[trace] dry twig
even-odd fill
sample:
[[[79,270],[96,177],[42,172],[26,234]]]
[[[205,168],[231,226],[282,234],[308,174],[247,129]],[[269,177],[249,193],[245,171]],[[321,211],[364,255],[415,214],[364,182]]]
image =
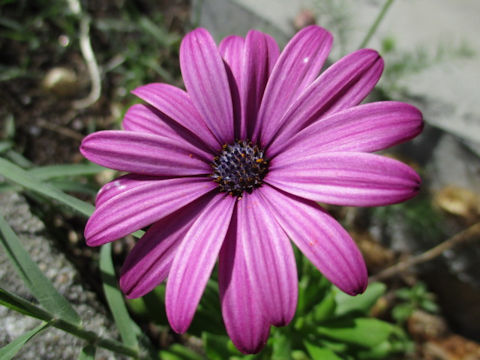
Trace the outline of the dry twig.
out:
[[[86,63],[90,75],[91,83],[91,90],[88,96],[84,99],[76,100],[73,104],[74,108],[80,109],[85,108],[95,103],[99,98],[101,94],[101,85],[100,70],[93,51],[89,35],[90,27],[90,21],[89,17],[83,14],[79,0],[69,0],[68,2],[71,10],[73,13],[80,17],[80,33],[79,38],[81,51]]]
[[[421,254],[407,258],[389,267],[370,277],[369,280],[371,282],[383,280],[403,272],[414,266],[431,260],[440,255],[445,251],[459,244],[475,238],[480,238],[480,223],[476,223],[465,230],[460,232],[447,240]]]

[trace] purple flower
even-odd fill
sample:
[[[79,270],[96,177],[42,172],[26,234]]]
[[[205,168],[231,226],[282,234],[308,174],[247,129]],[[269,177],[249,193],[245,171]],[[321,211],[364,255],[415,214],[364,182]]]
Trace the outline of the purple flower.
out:
[[[121,272],[120,285],[128,298],[141,297],[166,279],[166,309],[171,328],[182,334],[189,327],[207,281],[218,258],[219,284],[223,317],[227,331],[236,346],[244,353],[258,352],[267,340],[271,325],[280,326],[288,324],[294,315],[297,301],[297,271],[290,239],[320,271],[338,288],[351,295],[362,293],[367,286],[367,272],[362,256],[349,235],[317,202],[350,206],[379,206],[406,201],[418,192],[421,179],[411,168],[398,161],[371,153],[408,140],[422,132],[422,115],[414,106],[398,102],[380,102],[358,105],[374,87],[383,69],[383,61],[375,50],[362,49],[344,57],[319,75],[332,45],[332,34],[317,26],[309,26],[293,37],[281,54],[276,43],[270,36],[257,31],[250,31],[246,37],[228,36],[218,47],[206,29],[197,29],[186,35],[180,47],[180,64],[187,92],[163,83],[148,84],[132,91],[148,105],[133,105],[126,114],[123,123],[124,131],[103,131],[91,134],[82,143],[81,152],[88,159],[103,166],[130,173],[105,185],[98,194],[95,211],[85,229],[87,245],[96,246],[115,240],[151,224],[127,258]]]

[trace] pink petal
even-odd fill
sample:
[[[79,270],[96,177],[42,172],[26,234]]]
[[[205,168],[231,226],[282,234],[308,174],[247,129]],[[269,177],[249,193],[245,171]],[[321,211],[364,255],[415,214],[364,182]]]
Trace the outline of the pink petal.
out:
[[[152,106],[150,105],[136,104],[129,108],[123,120],[123,128],[128,131],[141,132],[164,136],[182,143],[186,141],[210,153],[211,149],[199,138],[177,122],[173,120]]]
[[[164,114],[157,110],[152,106],[141,104],[135,104],[128,109],[124,117],[122,124],[124,129],[128,131],[142,132],[169,137],[173,136],[176,134],[172,127],[168,125],[167,121],[170,120]]]
[[[213,39],[207,30],[200,28],[191,32],[185,36],[181,44],[180,51],[180,62],[183,78],[189,95],[193,103],[217,139],[221,144],[232,143],[234,139],[234,127],[232,103],[232,99],[227,75],[223,61]]]
[[[251,195],[247,194],[238,202],[237,241],[241,247],[238,256],[243,256],[246,267],[253,287],[258,289],[258,297],[268,321],[274,326],[283,326],[289,323],[295,314],[297,299],[297,291],[298,281],[296,269],[296,264],[292,248],[289,240],[285,233],[281,230],[266,208],[262,198],[258,196],[259,189]]]
[[[416,108],[408,104],[399,102],[385,101],[356,106],[333,114],[322,119],[305,128],[286,143],[283,150],[286,157],[291,151],[294,157],[300,153],[304,156],[312,155],[319,152],[340,151],[372,152],[384,149],[411,139],[419,134],[423,128],[422,113]]]
[[[276,132],[281,124],[282,117],[287,109],[300,93],[313,81],[320,71],[329,53],[333,39],[330,33],[324,29],[316,26],[309,26],[297,33],[289,42],[279,57],[271,74],[265,92],[258,116],[258,120],[254,132],[253,141],[260,140],[261,146],[269,143],[272,137]]]
[[[240,139],[251,138],[257,118],[257,116],[272,67],[278,57],[278,46],[273,38],[256,30],[250,30],[247,35],[245,42],[243,67],[241,77],[239,84],[241,104],[241,110]]]
[[[282,148],[283,144],[299,131],[318,119],[327,115],[358,104],[370,93],[380,77],[383,70],[383,61],[376,51],[367,49],[362,49],[346,56],[332,65],[304,91],[286,113],[281,115],[279,120],[282,126],[272,140],[269,150],[270,157],[276,155]]]
[[[128,298],[136,298],[144,295],[152,290],[167,278],[176,250],[190,228],[196,220],[199,214],[213,197],[212,192],[170,215],[165,217],[154,224],[136,244],[127,257],[121,271],[120,286],[122,290]]]
[[[244,40],[241,36],[232,35],[225,38],[220,42],[219,47],[219,51],[222,57],[229,67],[235,80],[235,81],[239,89],[241,86],[241,77],[243,65],[244,55]]]
[[[168,179],[164,177],[151,177],[143,175],[133,174],[126,174],[115,179],[109,182],[102,186],[97,194],[95,201],[95,206],[98,207],[110,199],[124,192],[128,188],[134,187],[143,184],[149,180],[151,181]]]
[[[175,121],[183,127],[199,137],[211,150],[219,150],[221,145],[215,138],[205,123],[201,116],[195,108],[186,92],[178,88],[171,85],[160,83],[151,83],[137,88],[131,92],[154,107],[167,117]]]
[[[218,194],[203,211],[192,226],[180,245],[173,261],[167,283],[166,292],[166,307],[168,319],[173,330],[179,333],[184,333],[190,325],[204,289],[215,263],[229,226],[236,199],[230,195]]]
[[[227,235],[219,256],[219,286],[222,310],[222,314],[228,335],[239,350],[244,353],[255,353],[261,350],[267,342],[269,334],[270,324],[265,315],[263,306],[261,304],[262,299],[261,288],[255,285],[254,281],[252,281],[251,273],[247,268],[244,248],[241,240],[238,236],[240,230],[237,224],[238,212],[235,212]]]
[[[282,153],[271,161],[270,171],[265,179],[268,183],[285,191],[315,201],[344,206],[379,206],[402,202],[416,195],[419,190],[421,180],[417,173],[408,166],[396,160],[375,154],[351,152],[321,153],[305,156],[297,150]]]
[[[212,159],[212,155],[198,148],[187,142],[151,134],[126,131],[102,131],[90,134],[83,140],[80,149],[81,153],[88,159],[93,162],[112,169],[146,175],[163,176],[175,176],[207,174],[211,171],[209,164]]]
[[[146,177],[142,180],[139,176],[133,180],[123,179],[120,186],[122,191],[101,201],[88,221],[85,230],[85,237],[89,246],[97,246],[118,239],[155,222],[174,212],[215,188],[216,184],[208,179],[200,178],[181,178],[161,180]]]
[[[345,230],[328,214],[314,202],[302,199],[276,190],[267,185],[262,187],[260,194],[282,228],[302,252],[322,273],[325,277],[340,289],[348,294],[353,295],[361,293],[365,290],[368,281],[366,267],[362,256],[354,242]]]
[[[227,37],[222,40],[219,46],[219,51],[225,63],[225,69],[226,71],[232,98],[232,102],[234,117],[234,128],[235,138],[239,138],[240,134],[241,110],[239,89],[241,85],[240,80],[244,58],[244,40],[242,37],[233,35]]]

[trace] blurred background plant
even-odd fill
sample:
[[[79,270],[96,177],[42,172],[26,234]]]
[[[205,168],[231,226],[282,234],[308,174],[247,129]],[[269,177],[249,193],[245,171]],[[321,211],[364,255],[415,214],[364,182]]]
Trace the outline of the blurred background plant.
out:
[[[93,208],[91,204],[100,186],[119,174],[86,162],[79,156],[78,147],[84,135],[97,130],[119,128],[124,113],[131,104],[139,101],[128,92],[139,85],[156,81],[182,86],[178,62],[178,47],[183,34],[191,28],[192,4],[186,0],[116,0],[108,2],[64,0],[0,0],[0,156],[0,202],[13,192],[22,194],[31,210],[43,223],[53,246],[73,264],[79,282],[112,312],[120,336],[114,341],[79,322],[78,304],[51,282],[58,274],[36,265],[22,244],[22,233],[0,216],[0,239],[6,254],[31,293],[28,298],[0,285],[0,305],[39,320],[21,336],[0,338],[0,358],[28,357],[28,342],[38,334],[54,327],[83,339],[84,344],[78,347],[79,359],[94,359],[96,348],[104,347],[118,355],[172,360],[205,359],[419,359],[433,348],[437,353],[453,343],[474,353],[480,350],[474,342],[452,334],[443,317],[444,309],[416,272],[408,271],[382,278],[383,282],[372,282],[365,294],[352,298],[341,293],[324,279],[302,256],[297,257],[299,273],[299,301],[296,315],[289,327],[273,329],[266,348],[258,355],[244,356],[237,351],[226,335],[221,318],[217,282],[214,274],[208,285],[189,333],[179,336],[169,329],[164,310],[164,284],[143,298],[127,301],[128,313],[116,284],[115,274],[135,240],[134,235],[98,250],[86,247],[83,240],[83,226]],[[416,199],[400,205],[374,209],[328,208],[353,235],[367,260],[370,272],[374,276],[387,267],[411,258],[410,252],[398,246],[406,237],[429,247],[478,222],[480,212],[474,195],[457,196],[464,190],[431,193],[428,188],[429,177],[424,173],[427,189]],[[437,53],[432,55],[421,48],[409,52],[399,51],[394,36],[383,38],[380,51],[388,61],[384,77],[374,96],[384,100],[406,91],[398,81],[402,78],[439,63],[475,56],[468,44],[439,44]],[[333,57],[344,55],[347,47],[345,42],[351,31],[349,19],[352,15],[341,1],[317,1],[315,9],[301,18],[308,22],[319,20],[321,25],[336,31],[340,45]],[[421,173],[426,164],[407,158]],[[401,147],[391,153],[398,158],[404,156]],[[98,96],[91,98],[95,83],[99,85]],[[466,241],[479,234],[474,228]]]

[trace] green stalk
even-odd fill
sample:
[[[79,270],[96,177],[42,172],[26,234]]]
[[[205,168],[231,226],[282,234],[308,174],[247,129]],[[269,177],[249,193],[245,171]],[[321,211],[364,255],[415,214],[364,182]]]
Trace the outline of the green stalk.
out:
[[[123,354],[135,358],[139,357],[138,350],[126,346],[119,342],[114,340],[102,338],[93,331],[87,330],[80,326],[72,324],[63,320],[55,318],[53,315],[32,303],[22,298],[12,294],[0,288],[0,304],[15,304],[15,307],[7,306],[9,308],[25,315],[39,319],[46,322],[51,326],[55,327],[71,334],[86,341],[94,346],[101,347],[117,353]]]
[[[379,25],[385,16],[388,10],[392,4],[394,0],[386,0],[386,1],[380,12],[361,43],[359,47],[360,48],[365,48],[376,31]]]

